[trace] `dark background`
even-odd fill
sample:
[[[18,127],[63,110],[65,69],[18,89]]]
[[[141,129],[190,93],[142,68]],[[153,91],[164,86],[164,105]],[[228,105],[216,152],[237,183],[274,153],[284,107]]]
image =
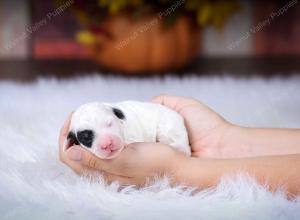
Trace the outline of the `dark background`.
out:
[[[240,43],[235,49],[229,50],[228,45],[239,40],[248,31],[252,28],[257,27],[273,12],[278,10],[291,1],[253,1],[241,0],[243,7],[240,13],[233,16],[221,31],[210,28],[203,29],[201,40],[202,46],[199,52],[199,58],[189,66],[176,72],[167,74],[183,75],[187,74],[210,75],[230,74],[237,77],[242,76],[262,75],[267,77],[275,75],[286,76],[300,72],[300,6],[299,2],[259,31]],[[101,72],[101,74],[123,74],[119,72],[112,72],[104,70],[98,65],[89,60],[89,52],[73,38],[80,27],[70,10],[66,10],[63,14],[54,18],[24,39],[20,40],[20,36],[28,27],[32,27],[42,20],[46,15],[57,7],[53,1],[41,1],[37,0],[17,1],[1,0],[0,5],[0,79],[25,80],[33,80],[40,76],[70,77],[81,74],[93,72]],[[13,46],[8,49],[4,48],[13,43]]]

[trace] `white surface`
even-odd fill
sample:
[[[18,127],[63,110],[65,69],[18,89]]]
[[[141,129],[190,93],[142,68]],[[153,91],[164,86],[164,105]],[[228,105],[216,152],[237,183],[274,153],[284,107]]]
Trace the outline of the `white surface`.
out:
[[[101,183],[91,183],[86,179],[79,178],[63,164],[58,161],[57,152],[57,140],[59,129],[68,113],[83,103],[93,101],[113,102],[122,100],[135,99],[144,101],[157,94],[164,93],[193,96],[201,100],[232,122],[250,126],[295,127],[300,127],[300,77],[281,79],[263,80],[259,79],[205,78],[188,77],[181,80],[173,78],[146,80],[127,80],[119,78],[90,77],[67,81],[41,80],[37,83],[24,85],[7,82],[0,82],[0,209],[1,219],[154,219],[296,219],[300,219],[300,199],[293,202],[286,200],[282,193],[272,194],[246,178],[233,179],[222,182],[216,189],[203,191],[190,197],[190,191],[185,191],[180,188],[169,188],[165,181],[139,191],[130,187],[117,193],[117,185],[105,186]]]

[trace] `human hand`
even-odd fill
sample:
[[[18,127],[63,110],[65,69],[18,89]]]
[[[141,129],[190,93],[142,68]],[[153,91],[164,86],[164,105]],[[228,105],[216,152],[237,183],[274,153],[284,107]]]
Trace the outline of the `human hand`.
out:
[[[207,157],[222,158],[231,157],[233,152],[230,152],[227,147],[230,141],[229,142],[228,137],[232,135],[230,134],[238,127],[231,124],[225,120],[218,114],[205,105],[200,102],[196,100],[191,98],[181,97],[166,95],[160,95],[152,99],[153,103],[161,104],[176,111],[184,118],[186,127],[187,127],[190,144],[192,148],[192,156],[199,157]]]
[[[104,160],[97,157],[90,152],[79,146],[74,145],[66,150],[64,148],[64,142],[68,133],[71,115],[69,116],[62,129],[61,129],[59,141],[59,156],[61,161],[63,162],[79,174],[83,174],[87,171],[92,171],[101,172],[109,182],[116,180],[124,184],[144,185],[147,180],[156,176],[167,175],[172,175],[177,169],[177,167],[186,156],[179,152],[169,146],[159,143],[136,143],[128,145],[120,154],[117,158],[107,160],[107,159]]]

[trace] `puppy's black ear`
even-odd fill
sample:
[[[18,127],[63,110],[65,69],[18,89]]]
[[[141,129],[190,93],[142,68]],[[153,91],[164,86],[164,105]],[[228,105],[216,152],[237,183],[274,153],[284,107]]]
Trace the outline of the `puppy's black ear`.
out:
[[[125,118],[125,115],[123,111],[118,108],[113,107],[112,110],[113,112],[116,116],[117,117],[122,120],[126,119]]]
[[[75,134],[73,131],[70,131],[68,134],[66,143],[65,147],[65,151],[66,150],[72,146],[75,145],[79,145],[79,143]]]

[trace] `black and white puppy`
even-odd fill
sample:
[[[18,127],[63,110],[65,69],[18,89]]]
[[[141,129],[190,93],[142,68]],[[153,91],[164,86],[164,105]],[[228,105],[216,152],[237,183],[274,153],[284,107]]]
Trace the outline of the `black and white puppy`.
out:
[[[100,158],[104,159],[108,159],[116,157],[126,145],[136,142],[160,142],[171,146],[183,152],[188,155],[191,155],[191,150],[189,144],[187,132],[183,118],[176,112],[161,105],[152,103],[132,101],[127,101],[116,103],[100,103],[96,102],[86,104],[81,106],[74,112],[71,120],[70,129],[65,146],[65,150],[74,144],[78,144],[87,149]]]

